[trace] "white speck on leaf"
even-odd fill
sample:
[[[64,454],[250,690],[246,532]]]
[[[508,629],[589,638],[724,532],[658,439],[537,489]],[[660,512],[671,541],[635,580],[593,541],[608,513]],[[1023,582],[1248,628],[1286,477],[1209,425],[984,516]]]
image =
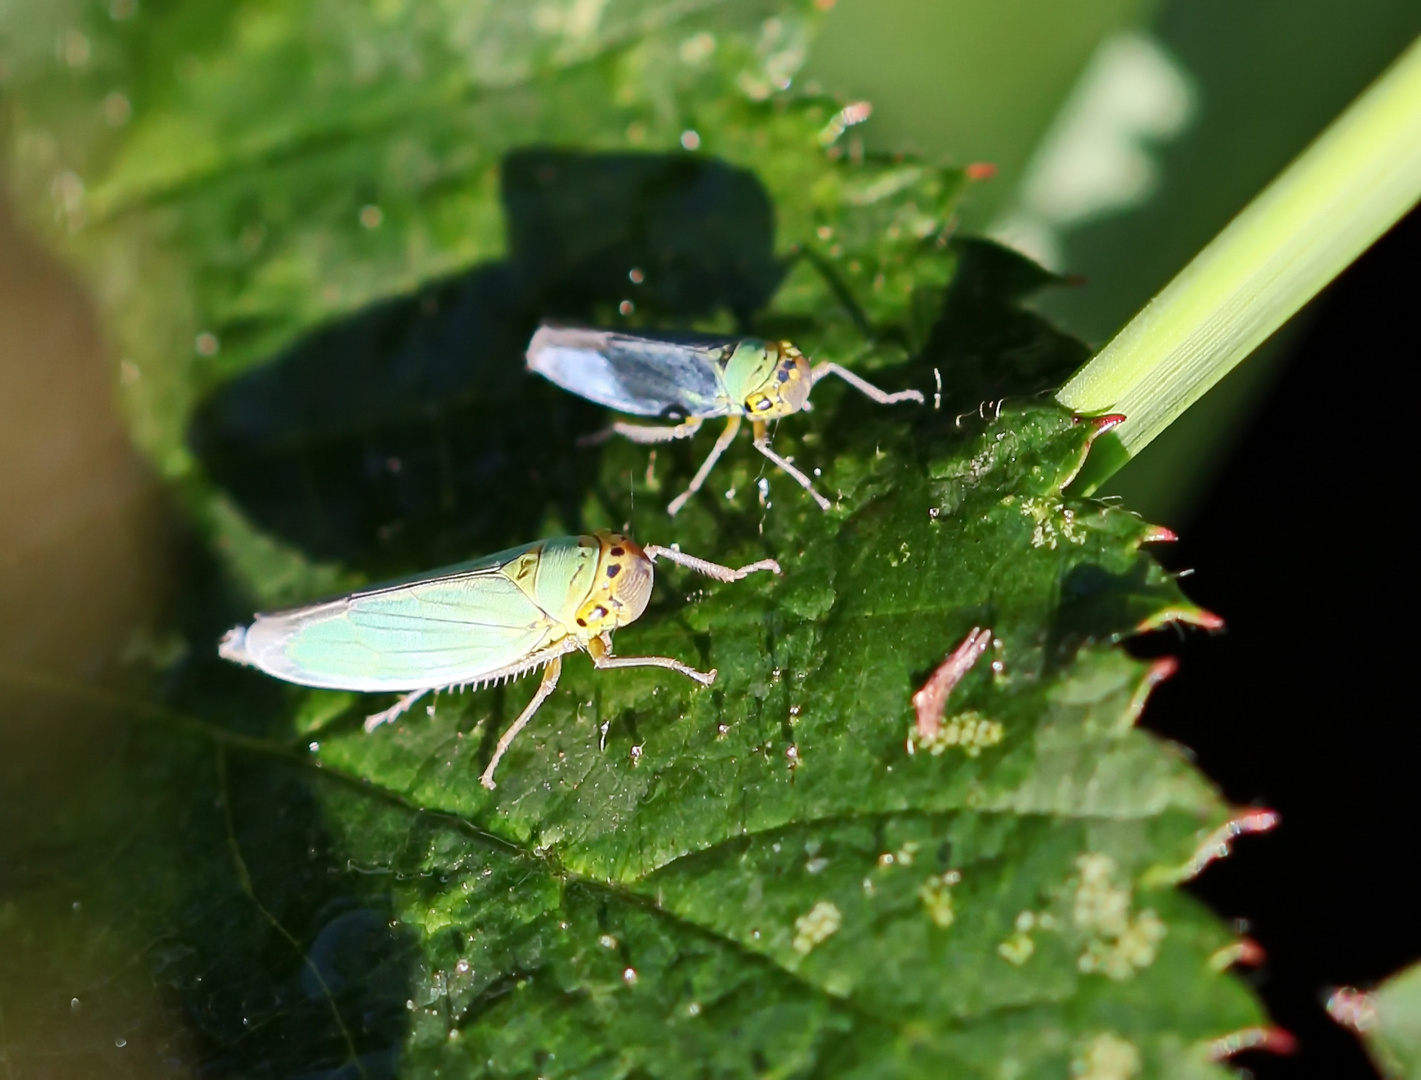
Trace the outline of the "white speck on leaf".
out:
[[[794,950],[806,956],[816,947],[835,933],[842,923],[842,913],[831,901],[820,901],[806,914],[798,918],[795,923],[795,936],[792,943]]]
[[[1129,1080],[1139,1072],[1141,1064],[1139,1052],[1133,1044],[1112,1033],[1102,1032],[1096,1036],[1072,1062],[1071,1069],[1072,1075],[1080,1080]]]

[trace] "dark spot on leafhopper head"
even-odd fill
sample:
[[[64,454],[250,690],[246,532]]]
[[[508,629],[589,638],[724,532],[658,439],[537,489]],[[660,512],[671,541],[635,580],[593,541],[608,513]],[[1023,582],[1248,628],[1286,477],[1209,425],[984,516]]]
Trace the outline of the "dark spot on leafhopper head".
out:
[[[625,553],[624,548],[618,546],[612,548],[610,553],[615,557],[622,557]]]
[[[578,625],[585,628],[587,624],[585,620],[581,618],[576,619]]]
[[[778,373],[778,381],[783,384],[789,380],[790,374],[787,369],[781,369]]]
[[[607,570],[607,575],[610,579],[616,577],[621,568],[618,564],[610,565]]]

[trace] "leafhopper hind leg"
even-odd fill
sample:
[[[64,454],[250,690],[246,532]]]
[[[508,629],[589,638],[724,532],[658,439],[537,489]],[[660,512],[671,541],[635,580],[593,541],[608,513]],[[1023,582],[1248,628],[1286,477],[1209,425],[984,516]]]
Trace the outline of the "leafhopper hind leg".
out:
[[[395,704],[387,709],[368,716],[364,722],[364,730],[368,733],[372,732],[381,725],[393,721],[407,711],[432,688],[426,688],[413,691],[401,696]]]
[[[596,668],[602,669],[638,667],[656,667],[676,671],[706,687],[714,683],[718,671],[701,672],[673,658],[654,656],[634,656],[618,657],[611,654],[610,637],[605,634],[588,642],[588,649]]]
[[[742,420],[740,414],[734,414],[729,417],[726,427],[715,443],[710,453],[693,477],[688,488],[668,505],[668,513],[673,516],[683,507],[690,497],[696,493],[704,483],[714,465],[734,440],[740,428]]]
[[[577,439],[578,446],[598,445],[617,434],[635,443],[646,445],[658,444],[691,437],[703,423],[702,418],[692,417],[679,424],[672,426],[642,425],[618,421],[603,431]]]
[[[880,404],[890,404],[904,401],[925,402],[924,394],[916,390],[907,390],[896,392],[887,392],[870,383],[854,373],[833,362],[824,362],[813,366],[812,377],[815,384],[827,375],[834,375],[840,378],[872,400]]]
[[[738,568],[731,568],[692,556],[673,548],[668,548],[657,545],[647,545],[642,549],[651,560],[661,557],[722,582],[730,582],[740,580],[752,573],[763,570],[769,570],[779,576],[783,572],[775,559],[766,559]]]
[[[769,446],[767,428],[763,422],[753,421],[754,440],[753,444],[758,451],[803,487],[815,500],[823,511],[829,510],[832,503],[815,489],[810,478],[788,461],[779,455]]]
[[[500,737],[490,762],[479,778],[481,785],[492,791],[496,786],[492,776],[500,760],[516,737],[532,718],[542,704],[556,687],[560,676],[562,660],[560,656],[554,658],[546,665],[538,690],[520,715]]]

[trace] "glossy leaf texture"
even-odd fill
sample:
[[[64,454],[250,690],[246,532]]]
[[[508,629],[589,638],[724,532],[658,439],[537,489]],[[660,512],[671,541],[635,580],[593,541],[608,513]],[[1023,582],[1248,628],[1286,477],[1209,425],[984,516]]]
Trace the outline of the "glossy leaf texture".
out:
[[[92,709],[129,718],[72,818],[21,839],[29,891],[3,918],[27,941],[46,940],[72,901],[77,922],[50,964],[107,957],[114,976],[91,993],[128,1057],[222,1075],[509,1076],[1204,1076],[1221,1037],[1264,1022],[1245,986],[1218,970],[1234,943],[1228,929],[1177,888],[1233,813],[1179,752],[1133,727],[1160,670],[1121,651],[1123,637],[1170,622],[1209,622],[1141,546],[1156,534],[1128,509],[1063,494],[1098,431],[1044,397],[1086,354],[1022,305],[1053,278],[1008,251],[951,235],[959,171],[863,154],[845,124],[861,115],[793,87],[811,16],[808,4],[616,2],[446,8],[375,4],[355,14],[313,1],[296,5],[233,4],[218,29],[178,5],[70,9],[73,54],[12,57],[15,179],[33,211],[58,197],[60,246],[94,285],[123,358],[121,381],[135,439],[168,480],[193,533],[174,569],[176,631],[188,647],[136,697],[30,683],[24,707]],[[617,635],[618,652],[668,654],[721,673],[709,690],[658,670],[595,671],[578,658],[485,792],[475,779],[532,684],[451,696],[367,737],[360,718],[384,700],[286,687],[216,660],[216,637],[251,610],[564,532],[626,524],[641,538],[730,564],[774,555],[786,574],[716,585],[665,564],[649,611]],[[709,445],[576,447],[605,417],[522,370],[522,348],[540,317],[781,336],[929,402],[882,408],[831,381],[774,438],[836,503],[826,514],[743,444],[674,522],[663,511]],[[938,740],[913,740],[912,694],[974,626],[992,629],[992,646],[952,693]],[[37,1003],[9,1029],[48,1031]],[[106,96],[125,79],[128,116]],[[76,1049],[112,1067],[113,1048]]]

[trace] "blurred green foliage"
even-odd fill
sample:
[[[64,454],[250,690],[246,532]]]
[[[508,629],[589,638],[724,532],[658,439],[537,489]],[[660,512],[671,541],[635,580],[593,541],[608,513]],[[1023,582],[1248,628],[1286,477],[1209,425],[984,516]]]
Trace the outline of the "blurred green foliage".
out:
[[[962,212],[967,227],[989,227],[1021,197],[1020,187],[1054,147],[1040,142],[1083,73],[1100,74],[1098,47],[1130,34],[1151,44],[1188,93],[1186,120],[1148,138],[1112,127],[1120,118],[1108,109],[1082,119],[1101,156],[1122,137],[1135,147],[1146,175],[1136,197],[1058,226],[1059,270],[1081,277],[1083,284],[1042,297],[1040,308],[1091,344],[1102,345],[1421,32],[1421,8],[1407,0],[1270,0],[1242,5],[1225,0],[1155,3],[1102,0],[1067,7],[1030,0],[988,5],[958,0],[923,5],[908,0],[840,0],[809,65],[810,75],[832,91],[867,96],[876,116],[866,131],[869,145],[893,149],[905,144],[954,162],[988,160],[1000,166],[998,179],[976,191]],[[1288,328],[1177,421],[1106,487],[1148,516],[1181,526],[1287,356]],[[1114,95],[1142,94],[1152,88],[1120,84]]]
[[[1156,6],[1148,0],[1081,0],[1067,5],[1031,0],[999,0],[988,5],[967,0],[838,0],[806,67],[805,78],[839,94],[868,99],[875,115],[864,134],[868,147],[888,152],[908,150],[959,165],[983,161],[997,166],[996,180],[977,191],[961,212],[968,228],[982,230],[1010,201],[1036,147],[1100,42],[1111,33],[1137,24]]]

